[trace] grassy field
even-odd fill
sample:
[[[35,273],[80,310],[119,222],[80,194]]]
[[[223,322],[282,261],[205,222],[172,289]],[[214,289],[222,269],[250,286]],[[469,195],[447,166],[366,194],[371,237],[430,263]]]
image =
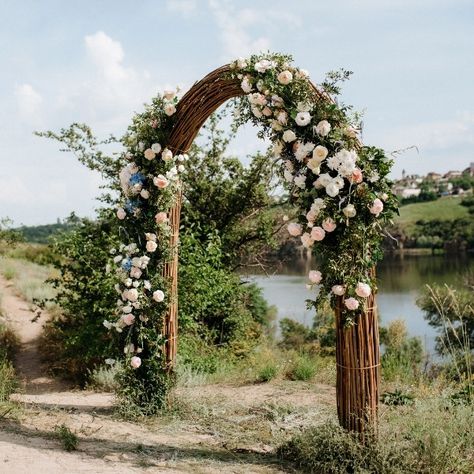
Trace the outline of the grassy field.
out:
[[[400,216],[395,219],[395,223],[403,227],[408,232],[413,230],[417,221],[422,219],[427,220],[432,220],[436,219],[445,220],[453,220],[453,219],[469,217],[468,208],[461,205],[462,198],[455,196],[447,196],[434,201],[419,203],[409,204],[400,208]]]

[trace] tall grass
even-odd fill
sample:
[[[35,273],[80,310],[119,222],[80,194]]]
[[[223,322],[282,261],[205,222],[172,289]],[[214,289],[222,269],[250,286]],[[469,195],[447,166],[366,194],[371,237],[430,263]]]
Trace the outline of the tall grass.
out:
[[[13,285],[25,300],[32,305],[39,301],[47,300],[53,298],[55,294],[55,290],[48,284],[44,282],[55,274],[54,270],[50,267],[23,260],[6,257],[0,257],[0,273],[6,278],[11,281]]]

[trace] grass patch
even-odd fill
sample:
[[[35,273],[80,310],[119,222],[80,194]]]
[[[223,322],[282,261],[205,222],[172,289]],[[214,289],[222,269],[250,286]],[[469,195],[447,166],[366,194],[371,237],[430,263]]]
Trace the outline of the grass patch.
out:
[[[409,204],[400,208],[400,215],[395,219],[395,223],[401,225],[409,234],[414,231],[416,222],[423,219],[427,221],[435,219],[444,220],[453,220],[459,218],[465,218],[469,217],[468,208],[461,205],[461,198],[452,196],[446,196],[434,201]]]
[[[374,438],[365,444],[361,444],[355,435],[345,431],[334,421],[306,429],[278,449],[281,460],[289,461],[305,473],[335,473],[358,472],[384,474],[403,473],[471,473],[474,460],[474,406],[454,406],[447,399],[440,397],[417,402],[412,406],[388,408],[381,420],[378,439]]]
[[[98,391],[113,392],[118,387],[116,377],[119,367],[118,365],[104,365],[106,366],[101,366],[93,370],[90,374],[88,380],[87,387]]]
[[[48,300],[54,297],[56,292],[52,286],[44,282],[55,275],[55,271],[50,267],[38,264],[24,260],[4,257],[0,258],[0,271],[4,277],[10,280],[16,289],[27,302],[33,305],[38,301]]]
[[[54,431],[57,439],[61,442],[63,449],[69,452],[77,450],[78,440],[77,435],[70,430],[64,423],[60,425],[56,426]]]
[[[0,404],[8,401],[10,396],[16,389],[18,385],[13,366],[11,360],[18,345],[18,338],[10,329],[0,323]]]

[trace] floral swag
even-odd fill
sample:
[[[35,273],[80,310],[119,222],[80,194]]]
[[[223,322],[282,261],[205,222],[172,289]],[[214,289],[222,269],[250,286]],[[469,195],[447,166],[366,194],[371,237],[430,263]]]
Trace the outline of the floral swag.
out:
[[[373,268],[382,255],[380,248],[384,226],[397,208],[397,201],[391,191],[391,184],[387,177],[393,162],[380,149],[361,145],[358,136],[358,126],[348,107],[336,104],[323,89],[316,89],[309,80],[307,71],[291,66],[291,57],[277,54],[265,54],[235,61],[231,66],[228,79],[240,81],[244,95],[236,99],[236,125],[250,122],[260,127],[259,137],[269,138],[273,145],[273,159],[281,164],[281,173],[293,203],[300,213],[296,221],[287,224],[289,234],[301,240],[302,245],[318,253],[321,268],[309,272],[307,285],[320,289],[312,304],[316,307],[328,298],[333,308],[338,306],[347,325],[353,324],[366,307],[370,295],[376,291]],[[119,172],[123,196],[117,216],[122,222],[126,242],[111,251],[117,270],[117,319],[103,322],[108,329],[120,332],[126,356],[125,376],[146,385],[158,371],[163,372],[162,348],[165,341],[160,330],[170,299],[170,282],[162,276],[163,265],[172,255],[168,213],[180,195],[182,183],[186,176],[187,154],[174,154],[167,146],[178,102],[177,91],[165,91],[164,95],[154,98],[141,114],[136,115],[123,140],[129,164]],[[163,376],[157,383],[166,384]]]

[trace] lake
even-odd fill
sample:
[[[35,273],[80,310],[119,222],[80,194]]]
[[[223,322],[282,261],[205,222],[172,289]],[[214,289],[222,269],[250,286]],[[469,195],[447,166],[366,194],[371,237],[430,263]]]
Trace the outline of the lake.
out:
[[[433,353],[437,332],[426,321],[423,316],[423,312],[417,307],[416,301],[424,285],[433,283],[455,285],[460,282],[464,273],[469,270],[474,270],[474,258],[463,255],[459,256],[402,255],[388,257],[379,264],[377,270],[379,290],[377,300],[382,326],[395,319],[404,319],[410,336],[420,336],[427,352]],[[306,309],[305,300],[311,298],[315,292],[306,288],[308,270],[312,269],[311,261],[302,260],[288,264],[279,269],[277,273],[270,276],[260,275],[251,275],[247,278],[257,283],[263,290],[263,294],[269,303],[278,309],[277,320],[288,317],[310,326],[314,316],[314,311]]]

